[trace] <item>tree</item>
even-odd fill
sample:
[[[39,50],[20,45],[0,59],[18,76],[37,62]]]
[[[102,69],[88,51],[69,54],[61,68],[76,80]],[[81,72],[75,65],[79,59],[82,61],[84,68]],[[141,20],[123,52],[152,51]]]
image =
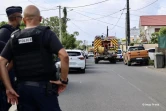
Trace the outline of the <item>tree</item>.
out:
[[[3,21],[1,22],[0,23],[0,27],[8,23],[4,21]]]
[[[159,31],[159,35],[160,37],[165,36],[166,36],[166,27],[162,27]]]
[[[44,18],[43,17],[42,25],[47,26],[49,26],[53,32],[55,32],[58,37],[59,37],[59,17],[55,16],[56,17]]]
[[[156,44],[154,43],[158,43],[159,32],[154,32],[156,33],[152,33],[151,36],[151,43]]]

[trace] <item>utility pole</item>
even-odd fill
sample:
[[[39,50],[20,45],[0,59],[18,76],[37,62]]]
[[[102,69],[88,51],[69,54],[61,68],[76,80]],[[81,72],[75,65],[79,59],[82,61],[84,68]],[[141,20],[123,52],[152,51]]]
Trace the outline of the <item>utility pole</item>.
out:
[[[109,30],[107,25],[107,27],[107,38],[109,36],[108,32]]]
[[[126,39],[126,52],[127,50],[128,44],[128,40],[127,27],[127,12],[126,14],[126,18],[125,27]]]
[[[129,0],[127,0],[127,33],[128,43],[128,47],[130,44],[130,11]]]
[[[61,26],[62,28],[61,21],[61,6],[57,6],[59,7],[59,36],[61,43],[62,41],[62,37]]]

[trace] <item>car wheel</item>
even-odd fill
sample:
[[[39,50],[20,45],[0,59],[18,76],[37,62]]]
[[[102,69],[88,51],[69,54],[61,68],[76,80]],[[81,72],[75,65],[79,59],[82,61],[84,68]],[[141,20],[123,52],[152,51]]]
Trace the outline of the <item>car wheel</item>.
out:
[[[131,66],[131,62],[129,60],[127,63],[128,66]]]
[[[85,68],[83,69],[81,69],[81,73],[85,73]]]
[[[95,59],[95,64],[98,64],[98,59]]]

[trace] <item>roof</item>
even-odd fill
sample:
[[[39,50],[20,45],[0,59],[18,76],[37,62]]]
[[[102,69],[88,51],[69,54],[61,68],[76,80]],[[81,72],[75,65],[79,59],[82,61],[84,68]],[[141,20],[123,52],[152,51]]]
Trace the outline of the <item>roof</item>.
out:
[[[166,15],[151,15],[147,16],[140,16],[140,25],[143,26],[166,26]]]
[[[70,49],[66,49],[66,51],[73,52],[71,51],[78,52],[82,52],[82,50],[73,49],[75,50]]]

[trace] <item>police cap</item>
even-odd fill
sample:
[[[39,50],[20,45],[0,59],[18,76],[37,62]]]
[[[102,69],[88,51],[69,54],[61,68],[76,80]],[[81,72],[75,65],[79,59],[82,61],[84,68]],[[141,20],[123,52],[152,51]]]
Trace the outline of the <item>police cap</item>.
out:
[[[6,10],[7,17],[8,16],[12,15],[10,14],[18,13],[22,13],[22,7],[18,6],[10,6],[12,7],[8,7]]]

